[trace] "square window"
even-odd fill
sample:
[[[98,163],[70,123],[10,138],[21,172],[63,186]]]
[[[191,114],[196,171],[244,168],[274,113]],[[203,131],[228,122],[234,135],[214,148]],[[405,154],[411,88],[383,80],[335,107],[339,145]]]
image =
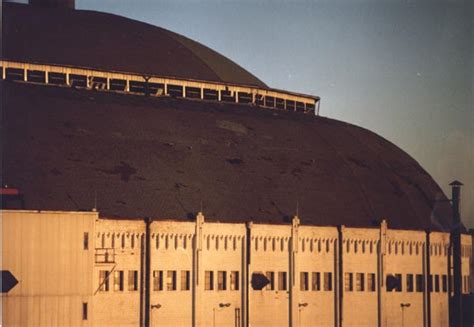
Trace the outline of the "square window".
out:
[[[448,285],[447,284],[447,275],[442,275],[442,290],[443,292],[447,292]]]
[[[424,284],[423,275],[419,274],[417,274],[416,277],[416,292],[423,292],[424,290]]]

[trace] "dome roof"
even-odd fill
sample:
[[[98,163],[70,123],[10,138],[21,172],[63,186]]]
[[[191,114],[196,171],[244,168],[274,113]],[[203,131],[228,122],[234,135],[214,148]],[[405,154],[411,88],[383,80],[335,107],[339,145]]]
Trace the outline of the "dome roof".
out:
[[[218,82],[266,87],[264,83],[241,67],[225,57],[205,46],[173,32],[141,22],[110,14],[92,11],[74,10],[62,8],[49,8],[9,3],[5,3],[3,9],[3,58],[14,61],[75,66],[105,70]]]
[[[91,209],[96,201],[99,212],[105,217],[178,219],[187,220],[203,206],[206,219],[214,221],[253,221],[259,223],[284,223],[295,214],[297,201],[302,224],[371,227],[386,218],[391,228],[408,229],[444,229],[450,222],[450,206],[440,188],[417,162],[393,144],[365,129],[330,119],[289,112],[259,109],[244,105],[165,98],[155,98],[3,82],[4,125],[3,132],[3,183],[17,185],[25,195],[27,209],[71,210]]]

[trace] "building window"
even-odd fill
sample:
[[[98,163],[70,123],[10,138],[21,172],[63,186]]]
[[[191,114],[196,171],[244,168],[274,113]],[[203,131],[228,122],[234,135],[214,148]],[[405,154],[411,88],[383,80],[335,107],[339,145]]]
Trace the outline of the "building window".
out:
[[[332,291],[332,273],[330,272],[325,272],[324,275],[324,290],[327,291]]]
[[[368,286],[367,288],[369,292],[375,292],[376,290],[376,286],[375,273],[369,273],[367,277],[368,277]]]
[[[167,275],[166,286],[167,291],[174,291],[177,289],[176,284],[176,271],[167,271]]]
[[[88,304],[87,302],[83,302],[82,305],[82,320],[88,320]]]
[[[110,272],[108,271],[103,270],[99,271],[99,279],[100,291],[109,291],[109,276]]]
[[[347,271],[344,275],[344,283],[345,291],[348,292],[353,291],[353,273],[348,273]]]
[[[265,275],[269,282],[266,286],[266,290],[274,290],[274,272],[267,271]]]
[[[309,273],[307,272],[300,272],[300,290],[304,291],[308,291],[309,289]]]
[[[406,287],[406,291],[409,292],[413,292],[414,290],[414,285],[413,274],[407,274]]]
[[[122,234],[121,239],[121,245],[122,249],[125,248],[125,234]]]
[[[313,272],[312,275],[312,290],[315,291],[320,291],[321,289],[321,279],[320,272]]]
[[[434,284],[435,284],[434,286],[435,292],[440,292],[440,284],[439,275],[435,275],[434,278]]]
[[[181,290],[186,290],[184,291],[190,290],[190,271],[181,271]]]
[[[423,292],[424,290],[424,284],[423,275],[419,274],[417,274],[416,277],[416,292]]]
[[[214,272],[212,271],[205,271],[205,290],[213,290],[214,288]]]
[[[128,273],[128,290],[131,291],[137,291],[138,289],[138,271],[134,270],[129,270]]]
[[[442,275],[442,290],[443,292],[447,292],[447,275]]]
[[[285,272],[278,272],[278,290],[287,290],[287,273]]]
[[[114,291],[123,291],[124,289],[124,272],[122,271],[114,271]]]
[[[402,278],[401,274],[392,274],[386,276],[386,286],[387,292],[393,292],[391,291],[401,292],[402,290]]]
[[[217,289],[218,290],[226,290],[227,288],[227,278],[226,271],[218,271]]]
[[[89,248],[89,234],[88,232],[84,232],[83,237],[83,248],[84,250],[88,250]]]
[[[135,239],[133,234],[129,237],[131,237],[131,248],[133,249],[135,245]]]
[[[230,274],[230,290],[234,291],[235,290],[239,290],[239,272],[237,271],[232,271]]]
[[[356,273],[356,291],[363,291],[365,290],[365,286],[364,273]]]
[[[154,272],[153,270],[153,290],[156,291],[162,291],[163,289],[163,271],[159,271],[155,270]]]

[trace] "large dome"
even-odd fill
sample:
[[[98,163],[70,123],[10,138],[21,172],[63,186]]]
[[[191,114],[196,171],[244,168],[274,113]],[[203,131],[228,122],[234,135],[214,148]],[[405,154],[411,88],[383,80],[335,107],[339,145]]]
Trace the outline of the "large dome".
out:
[[[259,223],[287,223],[298,209],[302,224],[373,227],[386,218],[391,228],[440,230],[450,225],[451,208],[440,188],[415,160],[391,143],[369,131],[346,123],[306,114],[257,108],[251,105],[135,95],[36,85],[20,82],[2,82],[3,119],[2,134],[3,162],[2,183],[17,186],[25,196],[27,209],[56,210],[89,210],[96,206],[103,217],[179,219],[186,220],[202,208],[208,221],[253,221]],[[7,4],[4,14],[4,60],[90,67],[103,70],[125,71],[266,87],[262,82],[229,60],[201,45],[169,31],[121,17],[96,12],[37,8],[28,6]]]
[[[76,10],[61,8],[45,8],[36,6],[5,3],[3,10],[3,58],[15,61],[47,64],[68,65],[112,71],[126,72],[219,82],[266,87],[263,82],[230,60],[205,46],[173,32],[141,22],[110,14],[92,11]]]

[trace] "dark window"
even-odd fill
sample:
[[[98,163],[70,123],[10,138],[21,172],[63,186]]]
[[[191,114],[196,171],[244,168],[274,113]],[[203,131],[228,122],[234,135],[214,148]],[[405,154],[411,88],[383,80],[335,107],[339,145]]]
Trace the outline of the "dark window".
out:
[[[315,291],[320,291],[321,289],[321,279],[320,272],[313,272],[312,275],[312,290]]]
[[[148,91],[150,95],[152,95],[159,96],[164,95],[164,84],[160,83],[155,83],[149,82],[148,85]]]
[[[416,292],[423,292],[424,290],[424,282],[423,275],[419,274],[417,274],[416,277]]]
[[[84,232],[83,237],[83,248],[84,250],[88,250],[89,246],[89,236],[88,232]]]
[[[221,101],[226,102],[235,102],[235,93],[231,91],[227,90],[221,90]]]
[[[265,99],[265,106],[268,107],[274,107],[275,105],[275,98],[270,96],[266,96]]]
[[[447,275],[442,275],[442,290],[443,292],[447,292],[447,286],[448,288],[447,281]]]
[[[239,92],[238,95],[238,102],[241,103],[251,103],[252,101],[252,95],[251,93]]]
[[[139,93],[145,94],[145,90],[146,90],[145,86],[145,82],[137,81],[130,81],[129,84],[129,90],[130,92]]]
[[[117,91],[125,91],[127,82],[125,81],[127,80],[117,79],[110,79],[109,84],[109,86],[110,90]]]
[[[266,286],[266,290],[274,290],[274,272],[268,271],[265,275],[269,282]]]
[[[285,103],[284,99],[280,98],[275,98],[275,107],[279,109],[284,109],[285,107]]]
[[[13,68],[6,68],[5,73],[5,79],[11,81],[23,81],[24,79],[24,71],[23,69]]]
[[[159,271],[155,270],[154,272],[153,270],[153,290],[156,291],[162,291],[163,289],[163,271]]]
[[[368,287],[367,287],[369,292],[375,292],[376,290],[376,286],[375,273],[369,273],[368,276]]]
[[[346,272],[344,275],[344,287],[346,292],[352,292],[353,290],[353,273]]]
[[[315,110],[315,105],[310,103],[306,103],[306,112],[314,112]]]
[[[203,92],[204,93],[203,95],[205,100],[218,100],[218,92],[217,90],[209,89],[204,89]]]
[[[356,291],[364,291],[365,289],[365,274],[363,273],[356,273]]]
[[[434,278],[434,286],[435,292],[440,292],[440,284],[439,275],[435,275]]]
[[[286,100],[286,109],[292,111],[296,110],[295,109],[295,102],[291,100]]]
[[[413,292],[414,290],[414,283],[413,274],[407,274],[407,280],[406,282],[407,286],[406,291],[409,292]]]
[[[393,292],[391,291],[401,292],[402,290],[402,275],[400,274],[395,274],[393,275],[387,275],[386,280],[386,284],[387,292]]]
[[[87,78],[85,75],[81,75],[71,74],[69,76],[70,83],[72,87],[87,87]]]
[[[327,291],[332,291],[332,273],[330,272],[325,272],[324,275],[324,290]]]
[[[88,320],[88,304],[87,302],[83,302],[82,305],[82,319],[84,320]]]
[[[27,73],[27,78],[28,82],[45,83],[46,81],[46,75],[44,71],[32,70],[28,70]]]
[[[90,87],[95,90],[103,90],[107,89],[107,78],[101,77],[91,76],[89,77],[90,83]]]
[[[138,271],[134,270],[130,270],[128,273],[128,290],[131,291],[137,291],[138,289]]]
[[[239,272],[237,271],[232,271],[230,274],[230,290],[239,290]]]
[[[296,111],[299,112],[304,112],[305,108],[304,103],[302,102],[296,102]]]
[[[201,90],[200,88],[192,87],[186,87],[185,90],[185,94],[187,98],[195,98],[200,99],[201,97]]]
[[[168,94],[172,97],[182,97],[183,95],[183,87],[179,85],[168,84],[167,87]]]
[[[62,73],[49,72],[48,75],[48,82],[49,84],[60,85],[66,85],[66,74]]]
[[[181,271],[181,290],[190,290],[190,271]]]
[[[307,272],[300,272],[300,290],[304,291],[308,291],[309,289],[309,273]]]
[[[213,290],[214,288],[214,272],[212,271],[205,271],[205,290]]]
[[[263,95],[259,94],[257,94],[255,98],[255,101],[256,105],[261,106],[265,105],[264,104],[264,99],[265,97]]]
[[[217,288],[217,290],[226,290],[227,288],[227,276],[226,271],[218,271]]]
[[[287,290],[287,273],[285,272],[278,272],[278,290]]]

